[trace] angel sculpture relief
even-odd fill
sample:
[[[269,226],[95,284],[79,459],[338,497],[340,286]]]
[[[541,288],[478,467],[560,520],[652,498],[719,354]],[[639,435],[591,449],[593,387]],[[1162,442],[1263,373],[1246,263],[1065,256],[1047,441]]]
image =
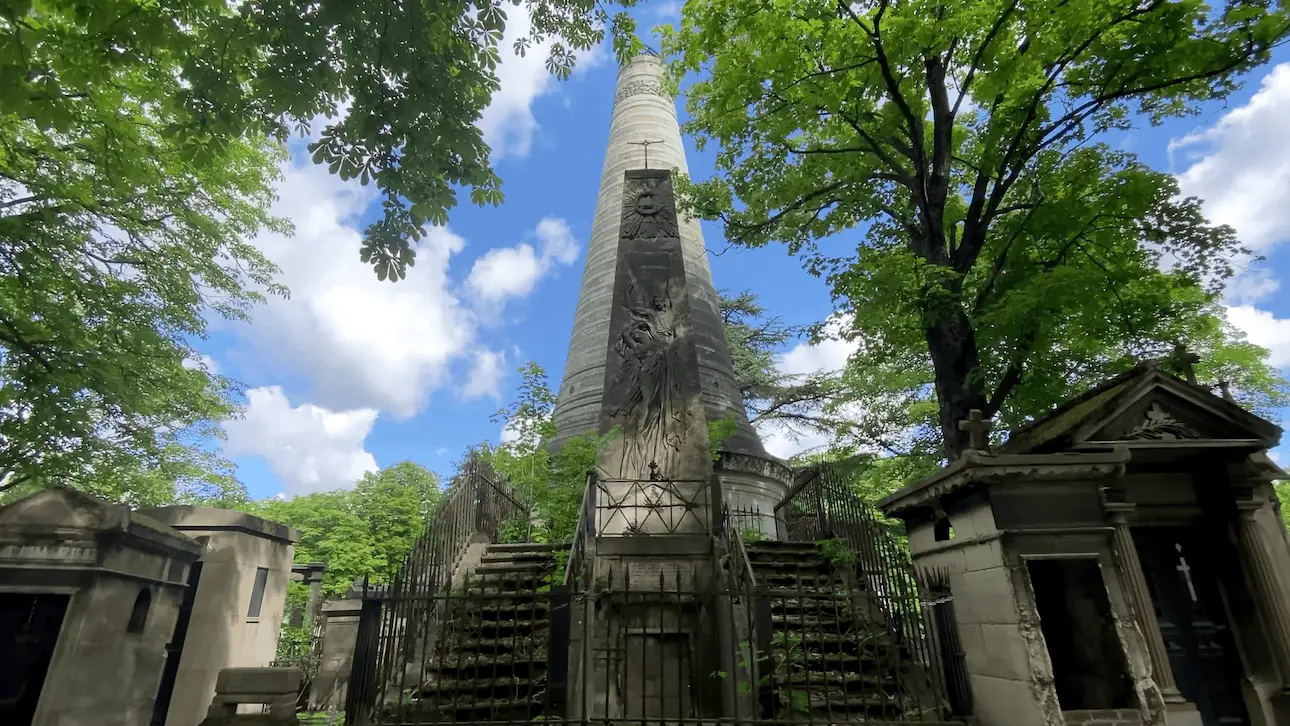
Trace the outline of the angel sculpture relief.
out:
[[[677,318],[671,302],[670,288],[666,287],[661,295],[648,295],[629,266],[625,306],[631,319],[620,332],[614,347],[621,360],[614,391],[619,392],[620,402],[613,412],[613,418],[622,425],[623,441],[621,477],[631,479],[645,479],[650,462],[656,462],[664,475],[671,475],[688,421],[680,375],[681,359],[677,344]]]

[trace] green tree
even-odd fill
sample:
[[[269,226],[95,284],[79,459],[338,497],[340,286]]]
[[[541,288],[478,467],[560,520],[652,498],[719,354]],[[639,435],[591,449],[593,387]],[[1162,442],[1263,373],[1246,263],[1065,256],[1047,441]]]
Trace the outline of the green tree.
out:
[[[357,484],[351,495],[352,506],[355,514],[367,525],[376,563],[371,573],[375,582],[390,582],[424,530],[426,525],[443,496],[437,475],[414,462],[405,461],[375,473],[367,473]]]
[[[325,0],[318,2],[167,0],[14,0],[0,7],[0,494],[45,480],[105,490],[103,476],[126,482],[120,496],[154,504],[186,495],[187,483],[167,483],[177,462],[205,468],[191,474],[200,483],[225,474],[222,462],[203,459],[193,444],[220,434],[214,423],[235,412],[232,382],[189,364],[212,316],[241,319],[264,292],[285,293],[272,282],[275,269],[248,241],[261,228],[287,229],[266,214],[286,139],[322,115],[332,119],[310,148],[314,159],[342,177],[377,184],[384,212],[366,231],[361,255],[382,279],[402,279],[426,224],[443,224],[460,188],[479,204],[501,202],[500,185],[475,122],[495,91],[508,2]],[[575,51],[593,47],[609,29],[621,58],[638,48],[630,17],[582,0],[511,0],[531,16],[531,32],[505,51],[523,53],[539,42],[551,41],[546,68],[562,78],[571,72]],[[153,480],[132,490],[134,477]]]
[[[294,548],[294,558],[297,563],[322,562],[327,564],[323,585],[324,591],[330,595],[341,594],[354,581],[370,574],[375,582],[382,581],[374,574],[384,563],[379,557],[370,525],[357,513],[352,491],[339,490],[297,496],[284,500],[271,499],[255,503],[251,508],[255,514],[291,526],[299,531],[300,537]]]
[[[110,146],[82,143],[76,130],[87,112],[111,124],[118,133],[183,140],[188,162],[207,167],[241,139],[284,138],[322,115],[334,119],[311,148],[315,160],[343,177],[375,183],[382,195],[383,215],[367,229],[362,254],[382,279],[401,279],[427,223],[443,224],[460,188],[477,204],[501,202],[500,186],[476,121],[496,91],[508,6],[528,12],[531,31],[505,51],[522,54],[549,40],[546,69],[563,78],[572,71],[576,51],[592,49],[609,32],[615,52],[624,59],[640,47],[630,15],[585,0],[425,0],[397,3],[357,0],[288,3],[271,0],[208,2],[204,0],[105,0],[88,4],[74,0],[15,0],[0,18],[0,102],[10,119],[5,138],[22,125],[106,174],[131,157]]]
[[[930,385],[936,404],[932,421],[943,454],[953,459],[968,443],[957,425],[972,408],[1011,421],[1033,413],[1037,403],[1122,368],[1138,355],[1159,355],[1213,323],[1214,298],[1240,249],[1230,228],[1207,226],[1196,199],[1181,199],[1174,179],[1096,141],[1100,133],[1195,111],[1199,102],[1224,99],[1290,30],[1284,8],[1239,1],[1216,11],[1198,2],[1051,0],[1023,4],[1012,0],[881,0],[860,6],[832,1],[773,2],[753,12],[736,0],[687,4],[679,32],[664,27],[664,50],[677,57],[672,74],[706,71],[686,92],[698,145],[716,141],[718,178],[683,188],[686,202],[700,217],[723,220],[732,242],[753,246],[782,241],[830,284],[867,356],[905,379],[895,391]],[[926,392],[912,401],[876,401],[877,406],[918,413]],[[1240,357],[1264,380],[1273,375],[1245,350]]]
[[[838,374],[830,370],[806,374],[788,374],[779,369],[778,359],[790,342],[808,337],[808,327],[786,325],[780,317],[769,315],[753,292],[745,290],[735,295],[720,290],[718,297],[737,382],[751,423],[774,423],[792,436],[824,433],[830,435],[844,425],[845,421],[836,417],[826,405],[837,398]]]
[[[499,446],[482,445],[477,450],[524,500],[533,504],[532,521],[514,524],[515,531],[506,532],[508,538],[522,541],[561,542],[572,539],[586,486],[588,472],[594,468],[598,454],[614,433],[604,436],[584,435],[571,437],[554,453],[545,445],[558,433],[552,419],[556,398],[548,385],[545,371],[533,361],[519,369],[521,381],[514,403],[496,413],[493,420],[503,425],[508,435]]]
[[[426,526],[442,496],[437,475],[412,462],[402,462],[377,472],[365,474],[353,489],[308,494],[285,499],[272,499],[244,504],[240,508],[296,528],[302,537],[295,547],[296,563],[323,562],[327,564],[323,589],[330,595],[342,594],[353,582],[368,577],[372,583],[390,583]]]

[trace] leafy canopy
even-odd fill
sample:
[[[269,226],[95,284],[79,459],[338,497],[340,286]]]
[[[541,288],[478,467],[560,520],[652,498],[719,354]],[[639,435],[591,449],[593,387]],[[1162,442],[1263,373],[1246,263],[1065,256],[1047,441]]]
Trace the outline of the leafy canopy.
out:
[[[1290,29],[1285,9],[1262,2],[1235,1],[1216,11],[1199,2],[1155,0],[879,0],[863,3],[773,0],[752,9],[737,0],[687,4],[679,31],[664,28],[664,51],[673,56],[673,83],[688,73],[705,73],[688,88],[689,128],[700,145],[716,142],[718,178],[683,188],[686,203],[702,217],[724,220],[728,239],[748,246],[785,242],[815,273],[826,276],[851,328],[875,360],[886,361],[907,381],[898,390],[930,385],[936,401],[933,421],[945,454],[954,458],[968,443],[957,425],[974,408],[993,416],[1016,396],[1022,416],[1054,386],[1068,390],[1125,366],[1130,358],[1186,342],[1189,330],[1214,328],[1212,301],[1242,251],[1230,228],[1207,226],[1197,200],[1180,198],[1174,180],[1097,141],[1103,132],[1193,112],[1199,102],[1225,98],[1237,85],[1239,75],[1263,62]],[[901,410],[918,401],[880,401]]]
[[[547,70],[563,77],[571,72],[576,51],[592,48],[609,31],[620,57],[634,52],[633,23],[624,12],[613,16],[596,0],[497,0],[492,2],[335,0],[305,3],[268,0],[7,0],[0,4],[0,492],[29,485],[36,477],[105,490],[104,477],[152,479],[145,491],[117,493],[160,504],[195,489],[204,497],[215,479],[221,497],[236,489],[224,467],[195,444],[219,434],[213,423],[234,413],[232,382],[190,363],[211,318],[243,319],[263,294],[286,294],[272,279],[276,270],[248,241],[261,229],[288,230],[266,213],[287,137],[323,115],[331,119],[311,148],[314,159],[342,177],[378,185],[383,213],[366,231],[361,255],[382,279],[402,279],[426,224],[443,224],[460,188],[479,204],[501,202],[500,185],[475,122],[498,87],[497,69],[507,11],[528,13],[531,31],[505,51],[524,53],[548,41]],[[194,479],[177,487],[163,483],[176,476]]]
[[[588,474],[595,466],[599,453],[617,433],[612,431],[604,436],[586,435],[572,436],[554,453],[546,445],[558,433],[552,419],[556,399],[547,382],[545,371],[533,361],[519,369],[521,379],[515,401],[495,414],[493,421],[504,426],[503,442],[495,447],[484,443],[476,452],[493,466],[522,500],[532,504],[532,520],[526,523],[517,523],[504,535],[512,541],[563,542],[572,540],[586,487]]]
[[[403,462],[374,473],[366,473],[353,489],[307,494],[284,500],[271,499],[249,504],[246,508],[260,516],[289,525],[300,531],[302,539],[295,546],[295,559],[297,563],[324,562],[328,566],[324,578],[324,591],[333,595],[343,593],[353,581],[368,577],[374,583],[390,583],[421,533],[434,508],[443,496],[435,474],[412,462]]]
[[[64,134],[83,101],[123,108],[157,105],[158,130],[187,134],[190,154],[206,161],[240,139],[270,136],[280,140],[322,115],[333,119],[310,149],[315,160],[343,178],[375,183],[382,194],[383,215],[366,230],[362,254],[382,279],[402,279],[426,224],[444,224],[460,187],[478,204],[501,202],[500,186],[476,121],[498,87],[497,70],[508,11],[528,14],[531,31],[505,51],[524,54],[547,41],[546,69],[562,78],[571,74],[576,52],[592,49],[610,32],[614,51],[624,59],[640,47],[631,17],[623,11],[613,15],[596,0],[419,0],[395,3],[378,0],[324,0],[308,3],[273,0],[118,0],[8,0],[0,25],[0,84],[4,108],[18,118],[30,117],[41,130]],[[94,164],[109,164],[110,154],[90,148]]]

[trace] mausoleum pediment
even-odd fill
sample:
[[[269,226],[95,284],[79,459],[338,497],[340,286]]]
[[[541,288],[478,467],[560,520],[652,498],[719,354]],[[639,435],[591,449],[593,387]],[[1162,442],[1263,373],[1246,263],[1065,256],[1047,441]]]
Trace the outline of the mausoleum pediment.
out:
[[[1279,443],[1281,432],[1279,427],[1204,387],[1167,373],[1154,364],[1144,364],[1114,378],[1059,407],[1049,414],[1013,433],[998,452],[1007,454],[1038,453],[1124,446],[1132,448],[1237,447],[1272,448]]]

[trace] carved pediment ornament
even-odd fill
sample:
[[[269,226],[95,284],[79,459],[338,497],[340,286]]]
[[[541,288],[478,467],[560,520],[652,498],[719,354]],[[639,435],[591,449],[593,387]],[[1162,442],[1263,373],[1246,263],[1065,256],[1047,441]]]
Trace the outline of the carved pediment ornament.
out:
[[[621,230],[621,236],[631,239],[646,239],[664,237],[677,237],[678,226],[670,177],[629,180],[624,189],[625,202]]]
[[[1153,402],[1145,413],[1144,420],[1122,437],[1125,440],[1149,440],[1170,441],[1182,439],[1198,439],[1202,436],[1189,426],[1175,418],[1161,408],[1159,403]]]

